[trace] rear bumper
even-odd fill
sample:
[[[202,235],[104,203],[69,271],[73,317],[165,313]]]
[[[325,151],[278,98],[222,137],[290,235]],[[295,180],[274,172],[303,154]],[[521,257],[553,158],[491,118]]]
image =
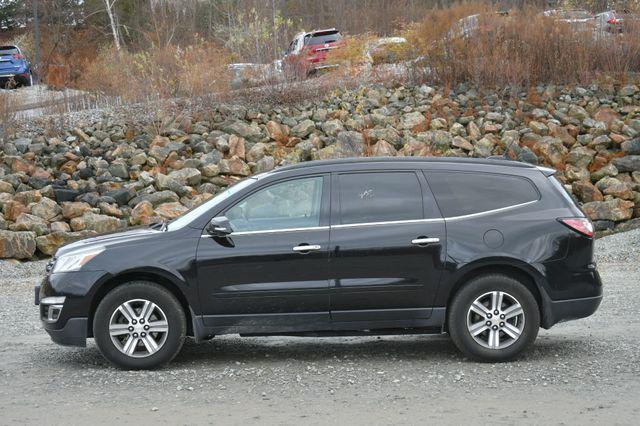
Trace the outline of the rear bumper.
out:
[[[594,266],[592,271],[584,273],[578,274],[580,279],[576,280],[581,284],[585,297],[560,300],[552,300],[544,291],[542,292],[543,304],[542,327],[548,329],[557,323],[587,317],[593,314],[599,306],[602,300],[603,295],[601,278]]]
[[[16,73],[10,72],[12,73],[7,73],[0,71],[0,83],[7,84],[10,80],[14,80],[17,83],[21,84],[25,84],[29,82],[30,78],[29,73]]]
[[[547,305],[547,309],[542,326],[547,329],[557,323],[587,317],[593,314],[599,306],[602,300],[602,295],[599,296],[591,297],[558,301],[550,301]]]

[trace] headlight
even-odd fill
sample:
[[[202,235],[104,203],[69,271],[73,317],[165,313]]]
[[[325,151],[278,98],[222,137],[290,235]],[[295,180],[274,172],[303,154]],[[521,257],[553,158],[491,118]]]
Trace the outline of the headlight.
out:
[[[92,249],[61,256],[56,261],[53,269],[53,273],[62,272],[76,271],[96,256],[104,251],[104,246]]]

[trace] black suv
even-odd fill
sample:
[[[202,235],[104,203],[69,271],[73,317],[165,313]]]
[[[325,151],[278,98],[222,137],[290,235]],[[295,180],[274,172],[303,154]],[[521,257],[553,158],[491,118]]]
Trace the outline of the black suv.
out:
[[[35,293],[44,327],[57,344],[85,346],[87,337],[93,337],[104,356],[118,366],[129,368],[153,368],[169,362],[180,350],[186,335],[200,341],[222,334],[259,335],[320,335],[418,333],[449,333],[458,349],[471,358],[487,361],[511,360],[535,340],[539,327],[548,328],[558,322],[589,316],[598,308],[602,297],[602,285],[594,263],[592,226],[549,169],[503,160],[389,158],[321,161],[285,167],[243,180],[172,222],[79,241],[60,248],[48,266],[45,279]]]

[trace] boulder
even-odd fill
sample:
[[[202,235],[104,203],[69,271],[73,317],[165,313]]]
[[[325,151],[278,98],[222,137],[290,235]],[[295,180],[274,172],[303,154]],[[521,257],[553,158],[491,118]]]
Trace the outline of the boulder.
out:
[[[621,181],[613,177],[604,177],[596,183],[596,187],[605,195],[610,195],[616,198],[627,199],[629,200],[635,198],[630,184]]]
[[[344,127],[341,121],[337,119],[332,119],[334,120],[329,120],[323,123],[321,127],[324,133],[329,136],[336,137],[339,132],[344,130]]]
[[[628,140],[621,143],[621,148],[626,155],[640,155],[640,138],[633,138],[635,139]]]
[[[12,230],[19,231],[32,231],[38,235],[42,235],[48,233],[48,226],[46,221],[41,218],[37,216],[25,213],[21,213],[17,218],[15,222],[11,227]]]
[[[85,212],[91,210],[92,207],[86,202],[62,202],[62,214],[65,219],[71,219],[82,216]]]
[[[170,203],[165,203],[158,206],[155,210],[155,214],[163,218],[168,220],[173,219],[177,217],[186,212],[189,209],[178,202],[172,202]]]
[[[344,158],[353,157],[361,157],[364,153],[364,138],[361,133],[354,131],[343,131],[338,134],[336,143],[318,151],[317,155],[318,159]]]
[[[640,171],[640,155],[630,155],[618,158],[615,158],[612,162],[615,166],[619,172],[629,172]]]
[[[65,232],[60,231],[56,232],[53,232],[47,235],[36,237],[36,245],[38,250],[42,253],[49,256],[54,255],[58,248],[63,245],[85,238],[97,235],[97,232],[93,231]]]
[[[239,120],[225,126],[224,126],[222,130],[228,133],[237,135],[245,139],[253,142],[257,142],[262,138],[262,134],[261,129],[255,125],[251,125]]]
[[[0,258],[28,259],[34,255],[36,250],[36,235],[34,232],[26,231],[11,232],[13,231],[0,230]]]
[[[242,138],[232,134],[229,138],[229,148],[228,155],[232,157],[235,156],[244,160],[245,158],[245,140]]]
[[[154,216],[154,211],[153,206],[150,202],[145,200],[139,203],[132,209],[131,214],[129,218],[131,225],[146,225],[154,222],[153,218]]]
[[[177,181],[182,185],[190,185],[192,186],[200,184],[202,177],[201,172],[194,168],[182,168],[184,169],[177,170],[170,173],[169,177]]]
[[[582,201],[586,203],[596,201],[603,201],[604,197],[598,188],[590,182],[586,181],[577,181],[572,183],[572,192]]]
[[[14,192],[13,184],[12,186],[9,182],[7,182],[0,180],[0,193],[7,193],[14,194],[15,190]]]
[[[416,111],[405,114],[402,118],[401,125],[400,124],[401,129],[416,131],[424,130],[426,127],[427,120],[424,114],[420,112]]]
[[[24,204],[14,200],[4,202],[2,210],[4,218],[9,221],[16,221],[17,217],[24,213],[28,211],[27,207]]]
[[[270,121],[266,123],[266,127],[269,137],[273,140],[282,144],[286,144],[288,140],[289,136],[289,129],[286,125],[278,123],[274,121]]]
[[[243,176],[248,176],[251,172],[249,166],[241,159],[237,157],[233,157],[229,159],[224,159],[220,161],[218,165],[220,174],[234,175]]]
[[[311,134],[315,129],[315,124],[312,120],[306,119],[301,122],[295,126],[291,129],[291,134],[299,138],[304,138]]]
[[[105,215],[89,212],[85,212],[82,216],[71,219],[70,225],[72,230],[75,231],[91,230],[100,233],[105,233],[115,231],[119,229],[120,223],[117,218]]]
[[[266,156],[256,162],[256,165],[254,171],[256,173],[260,173],[264,172],[269,171],[275,168],[275,161],[274,157],[270,156]]]
[[[31,213],[47,221],[51,221],[57,216],[61,214],[62,210],[60,206],[53,200],[49,198],[42,198],[40,201],[31,207]]]
[[[563,145],[562,141],[558,139],[550,137],[545,137],[534,145],[533,151],[540,156],[552,167],[560,170],[564,168],[565,158],[567,156],[568,152],[567,148]]]
[[[389,143],[383,140],[381,140],[372,146],[371,151],[372,156],[381,156],[385,157],[392,156],[396,156],[397,152],[395,148]]]
[[[599,201],[589,202],[582,205],[582,208],[589,218],[593,220],[609,220],[615,222],[629,219],[632,217],[634,204],[633,202],[619,199],[615,199],[607,201]]]
[[[596,153],[596,151],[586,147],[579,145],[573,148],[569,152],[566,162],[580,168],[587,168],[590,164],[594,157]]]

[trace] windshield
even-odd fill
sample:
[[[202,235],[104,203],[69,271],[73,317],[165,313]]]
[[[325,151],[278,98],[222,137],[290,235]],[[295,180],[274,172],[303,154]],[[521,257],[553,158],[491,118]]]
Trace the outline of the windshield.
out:
[[[248,186],[254,183],[258,179],[254,178],[247,178],[219,193],[217,195],[203,203],[193,208],[182,215],[176,218],[167,224],[167,231],[174,231],[184,227],[219,203]]]

